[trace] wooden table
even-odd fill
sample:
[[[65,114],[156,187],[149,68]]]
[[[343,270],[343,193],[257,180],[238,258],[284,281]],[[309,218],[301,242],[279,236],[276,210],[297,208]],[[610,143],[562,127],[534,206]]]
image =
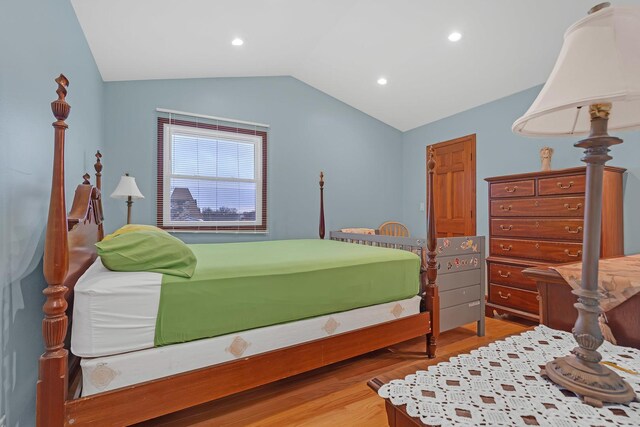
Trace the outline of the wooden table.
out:
[[[385,399],[385,406],[388,424],[391,427],[406,427],[417,426],[424,427],[425,425],[417,418],[412,417],[407,414],[405,405],[399,406],[395,406],[387,399]],[[403,378],[410,374],[414,374],[416,370],[415,366],[409,366],[392,371],[378,376],[372,379],[367,383],[370,388],[377,393],[379,389],[382,385],[391,381],[391,380]],[[429,360],[421,369],[425,369],[429,366],[444,362],[457,355],[468,353],[473,350],[484,346],[493,341],[506,338],[506,336],[492,340],[488,340],[478,345],[472,346],[453,353],[446,354]]]
[[[369,386],[386,398],[385,405],[388,425],[392,427],[422,426],[425,421],[438,426],[451,425],[612,425],[619,426],[636,424],[640,417],[640,406],[606,403],[603,408],[594,408],[583,401],[582,397],[555,385],[540,373],[540,368],[545,362],[566,354],[575,346],[574,338],[570,332],[555,330],[541,324],[533,330],[475,351],[470,351],[451,359],[445,356],[433,360],[429,365],[440,362],[439,366],[421,367],[418,372],[397,371],[382,375],[370,381]],[[639,395],[640,391],[635,372],[640,371],[640,351],[630,347],[608,346],[601,349],[604,360],[620,367],[620,374]]]
[[[468,354],[480,347],[487,347],[484,343],[443,355],[419,366],[404,367],[379,375],[368,382],[368,386],[378,394],[379,390],[385,386],[383,395],[392,397],[384,399],[387,423],[391,427],[425,426],[420,418],[410,416],[405,404],[393,405],[392,400],[398,398],[400,402],[409,400],[410,413],[416,412],[428,417],[438,412],[432,419],[441,419],[445,424],[453,420],[467,423],[473,418],[477,423],[481,418],[485,423],[489,419],[507,419],[520,417],[528,425],[530,420],[535,424],[538,413],[543,418],[554,419],[558,416],[556,402],[566,403],[566,410],[570,413],[563,413],[563,420],[590,420],[591,415],[600,421],[593,425],[627,425],[628,420],[640,419],[640,412],[637,407],[626,407],[622,405],[612,405],[610,413],[586,413],[582,410],[571,409],[582,405],[580,397],[570,392],[560,392],[537,374],[541,359],[545,360],[569,352],[573,341],[570,333],[555,331],[542,326],[535,332],[506,343],[499,343],[493,351],[480,351],[475,357]],[[477,390],[485,390],[489,399],[500,394],[502,390],[487,391],[493,387],[481,384],[488,381],[470,381],[470,377],[482,374],[478,370],[492,371],[496,369],[502,370],[505,375],[496,377],[492,375],[488,378],[502,378],[504,390],[515,391],[513,402],[506,399],[501,403],[495,400],[490,402],[496,406],[484,409],[483,403],[466,404],[467,399],[461,399],[460,393],[465,394],[465,389],[453,389],[452,401],[447,401],[447,386],[439,384],[438,380],[446,380],[447,385],[452,374],[435,368],[433,375],[438,379],[428,382],[419,379],[416,371],[431,371],[430,366],[449,361],[453,356],[459,356],[449,369],[459,369],[461,377],[470,382],[469,386]],[[623,365],[631,360],[638,362],[638,351],[632,348],[616,347],[602,353],[605,359]],[[426,390],[443,390],[444,395],[427,403],[426,412],[410,398],[417,389],[421,389],[427,383]],[[537,402],[543,413],[533,405],[524,412],[518,400],[525,399],[537,401],[539,395],[541,400]],[[533,381],[531,390],[517,389],[515,384],[520,383],[520,377]],[[526,353],[525,358],[513,357],[513,352]],[[389,388],[384,385],[394,380],[402,380]],[[460,403],[462,413],[450,403]],[[630,364],[631,372],[640,369],[634,364]],[[443,404],[445,411],[432,412]],[[482,402],[488,402],[477,391],[475,397],[482,397]],[[513,368],[517,372],[515,375],[508,374]],[[479,363],[470,363],[477,357]],[[515,388],[505,388],[505,384],[510,385]],[[493,361],[501,368],[494,368]],[[466,387],[460,383],[451,385]],[[500,341],[504,338],[494,339],[490,341]],[[549,341],[562,340],[556,344]],[[536,377],[527,378],[535,372]],[[471,406],[475,407],[476,413],[472,412]],[[537,350],[538,342],[542,347]],[[427,427],[441,427],[439,422],[436,426]],[[619,416],[633,418],[615,418]],[[515,358],[522,360],[512,362]],[[438,395],[430,395],[433,399]]]

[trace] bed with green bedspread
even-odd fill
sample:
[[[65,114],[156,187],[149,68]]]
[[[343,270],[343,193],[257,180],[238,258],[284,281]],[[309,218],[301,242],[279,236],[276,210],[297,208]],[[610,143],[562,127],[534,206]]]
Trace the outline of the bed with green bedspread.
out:
[[[419,293],[420,258],[409,251],[368,246],[327,240],[287,240],[244,243],[202,244],[189,245],[198,261],[194,275],[190,278],[163,275],[160,300],[156,325],[155,342],[156,346],[184,342],[349,310],[409,298]]]

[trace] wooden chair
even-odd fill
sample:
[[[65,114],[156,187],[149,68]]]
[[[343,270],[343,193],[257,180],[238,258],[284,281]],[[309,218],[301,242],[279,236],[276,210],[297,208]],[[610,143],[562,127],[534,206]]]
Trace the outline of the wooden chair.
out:
[[[399,237],[410,237],[409,231],[407,227],[401,223],[398,222],[388,221],[379,226],[379,234],[382,235],[392,236]]]

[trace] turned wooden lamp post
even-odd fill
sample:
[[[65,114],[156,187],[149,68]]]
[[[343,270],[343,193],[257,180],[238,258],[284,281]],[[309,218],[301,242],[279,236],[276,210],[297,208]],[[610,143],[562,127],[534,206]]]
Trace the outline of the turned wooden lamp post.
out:
[[[127,206],[127,224],[131,224],[131,208],[133,203],[133,199],[143,199],[144,197],[136,185],[135,178],[130,176],[127,172],[125,175],[121,177],[119,184],[110,197],[118,199],[125,199]]]
[[[608,2],[593,7],[587,16],[570,27],[565,34],[563,47],[551,75],[532,106],[513,126],[513,132],[531,136],[567,136],[577,134],[588,134],[587,138],[574,145],[585,150],[583,160],[587,165],[581,288],[572,291],[578,298],[577,304],[578,318],[572,332],[579,346],[570,355],[548,362],[543,372],[555,383],[582,396],[585,402],[599,407],[604,402],[629,403],[636,397],[633,389],[616,373],[600,363],[602,357],[597,350],[604,340],[597,321],[600,314],[598,284],[602,208],[601,203],[604,164],[612,158],[608,155],[610,146],[622,143],[621,139],[608,135],[607,129],[618,130],[640,127],[640,7],[610,7]]]

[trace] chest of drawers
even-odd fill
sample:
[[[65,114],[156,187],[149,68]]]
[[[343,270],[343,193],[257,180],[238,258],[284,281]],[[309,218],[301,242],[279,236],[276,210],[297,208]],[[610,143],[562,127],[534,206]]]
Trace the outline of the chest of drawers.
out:
[[[477,336],[484,336],[485,320],[484,322],[485,313],[484,300],[486,280],[485,267],[485,236],[473,236],[471,237],[446,237],[437,239],[437,262],[438,276],[437,280],[440,298],[440,333],[472,322],[477,322]]]
[[[535,321],[539,321],[539,301],[535,283],[522,275],[521,271],[528,267],[581,261],[582,252],[584,202],[586,183],[586,167],[485,178],[489,186],[489,255],[487,259],[488,285],[487,310],[507,313]],[[602,208],[601,257],[624,255],[623,231],[623,211],[622,206],[624,169],[605,166]]]

